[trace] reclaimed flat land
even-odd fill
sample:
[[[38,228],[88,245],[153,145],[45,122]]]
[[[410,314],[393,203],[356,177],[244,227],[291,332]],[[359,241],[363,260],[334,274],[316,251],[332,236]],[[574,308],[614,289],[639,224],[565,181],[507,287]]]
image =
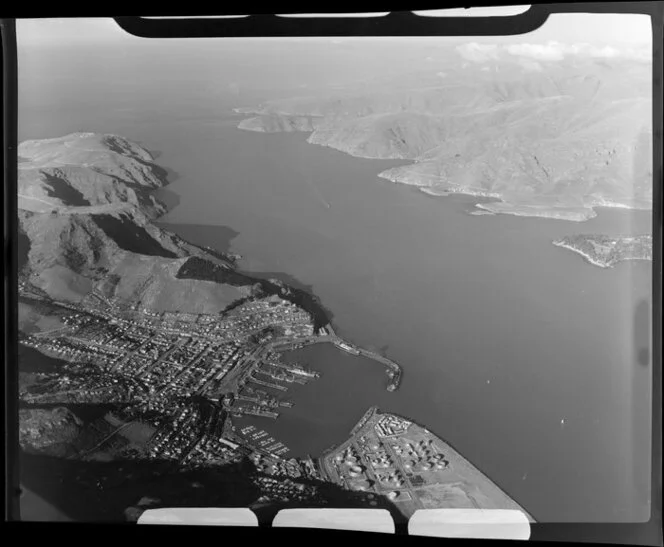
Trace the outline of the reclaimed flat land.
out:
[[[530,520],[535,521],[528,513],[494,483],[448,444],[426,429],[399,416],[381,413],[373,408],[363,419],[364,423],[354,428],[349,439],[342,444],[323,455],[320,460],[321,468],[330,480],[348,489],[374,492],[385,496],[393,502],[407,519],[418,509],[448,508],[513,509],[523,511]]]

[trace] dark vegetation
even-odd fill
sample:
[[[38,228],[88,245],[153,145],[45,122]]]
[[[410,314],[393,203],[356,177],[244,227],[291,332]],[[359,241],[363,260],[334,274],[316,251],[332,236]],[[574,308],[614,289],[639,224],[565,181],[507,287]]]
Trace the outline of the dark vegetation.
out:
[[[208,281],[236,286],[245,286],[255,284],[258,280],[252,278],[233,269],[224,267],[216,264],[208,260],[198,257],[191,257],[183,264],[176,274],[176,278],[181,279],[192,279]]]
[[[33,348],[19,343],[17,354],[17,364],[20,372],[31,373],[57,373],[67,368],[69,362],[45,355]]]
[[[252,300],[252,297],[246,297],[238,299],[230,304],[219,313],[222,314],[222,315]]]
[[[64,179],[54,175],[45,170],[41,171],[41,172],[47,184],[43,187],[47,190],[49,197],[53,197],[70,206],[89,206],[90,202],[85,198],[81,192],[72,186]]]
[[[99,228],[123,250],[139,254],[169,258],[177,258],[177,255],[161,246],[145,229],[129,219],[124,217],[119,218],[109,215],[93,215],[92,218]]]
[[[152,222],[157,226],[169,232],[174,232],[181,238],[191,244],[203,249],[208,253],[219,258],[226,260],[231,256],[230,249],[232,240],[239,235],[239,232],[227,226],[213,225],[215,226],[196,224],[174,224],[166,222]],[[165,190],[161,189],[155,194],[160,200]]]
[[[110,412],[121,415],[123,410],[129,407],[126,403],[106,403],[102,404],[72,403],[47,403],[31,404],[22,402],[18,405],[22,409],[54,409],[64,407],[70,411],[86,425],[100,419]]]
[[[195,279],[239,286],[258,285],[262,293],[266,296],[276,295],[297,305],[310,314],[314,322],[314,328],[317,329],[329,323],[327,314],[315,297],[303,290],[285,286],[273,281],[253,277],[230,268],[226,268],[199,257],[190,257],[181,267],[175,276],[180,279]]]

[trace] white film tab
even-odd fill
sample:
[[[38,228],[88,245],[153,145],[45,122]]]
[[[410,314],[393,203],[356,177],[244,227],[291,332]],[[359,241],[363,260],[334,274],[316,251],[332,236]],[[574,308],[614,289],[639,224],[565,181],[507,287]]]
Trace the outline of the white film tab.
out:
[[[226,526],[239,526],[258,527],[258,521],[256,515],[248,508],[160,508],[158,509],[148,509],[142,513],[137,522],[139,524],[172,524],[195,525]]]
[[[395,530],[394,522],[389,512],[385,509],[343,509],[329,508],[313,509],[298,508],[294,509],[285,509],[278,512],[273,521],[272,527],[286,527],[330,529],[375,532],[394,534]]]
[[[530,536],[530,522],[524,513],[517,510],[487,509],[429,509],[427,510],[417,510],[410,519],[408,525],[408,531],[409,535],[455,538],[528,540]]]

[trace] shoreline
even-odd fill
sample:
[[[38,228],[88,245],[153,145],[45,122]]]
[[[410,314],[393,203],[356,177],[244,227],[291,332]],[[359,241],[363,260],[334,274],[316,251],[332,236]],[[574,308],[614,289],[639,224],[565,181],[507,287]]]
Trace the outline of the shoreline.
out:
[[[395,184],[405,186],[434,198],[450,198],[461,196],[468,198],[480,198],[487,201],[474,203],[476,210],[468,211],[469,216],[488,216],[507,215],[528,218],[539,218],[547,220],[564,220],[572,222],[585,222],[596,218],[603,209],[652,214],[652,209],[621,204],[604,203],[586,207],[588,213],[582,216],[572,213],[565,209],[561,210],[555,207],[549,208],[541,206],[523,206],[527,207],[541,207],[541,213],[524,211],[504,210],[498,210],[490,204],[496,204],[498,208],[502,205],[512,205],[507,202],[497,193],[468,190],[442,190],[438,193],[430,187],[411,182],[404,182],[384,175],[387,170],[377,174],[378,178],[389,181]]]
[[[579,213],[565,212],[556,207],[534,206],[542,208],[542,213],[513,210],[497,210],[481,203],[474,204],[484,212],[470,213],[476,215],[498,215],[502,214],[530,218],[541,218],[555,220],[565,220],[573,222],[584,222],[595,218],[598,214],[596,209],[601,208],[621,209],[631,211],[652,211],[652,209],[629,205],[603,200],[603,203],[585,207]],[[393,167],[377,173],[377,177],[394,183],[413,187],[423,193],[433,197],[449,197],[455,195],[462,195],[474,197],[480,197],[495,200],[499,204],[504,204],[515,208],[522,207],[529,207],[528,205],[510,204],[498,193],[494,192],[453,190],[442,190],[440,194],[435,193],[435,189],[428,186],[410,182],[404,182],[387,174]],[[379,157],[357,154],[338,146],[313,140],[312,139],[318,129],[314,128],[313,130],[295,130],[289,132],[308,133],[306,143],[335,150],[355,158],[380,161],[403,161],[405,166],[418,164],[420,160],[397,157]],[[250,112],[241,112],[241,109],[232,109],[239,115],[255,114],[255,116],[243,119],[236,127],[240,130],[266,134],[273,133],[285,133],[288,131],[271,131],[243,126],[243,122],[253,119],[257,116],[263,115],[257,109]],[[305,116],[305,115],[278,113],[284,116]]]
[[[573,252],[578,255],[582,256],[587,263],[591,264],[604,269],[608,269],[613,267],[613,265],[602,263],[595,260],[585,252],[558,240],[552,241],[552,244],[557,247],[569,250]]]
[[[491,483],[492,483],[517,505],[522,509],[531,522],[537,522],[530,512],[526,511],[524,507],[519,503],[495,480],[489,477],[484,471],[465,456],[463,454],[459,449],[454,446],[454,444],[428,427],[421,424],[416,421],[409,418],[403,418],[430,433],[453,449],[459,456],[471,465],[484,477]],[[398,416],[400,415],[388,412],[387,414],[393,414]]]
[[[612,263],[600,262],[596,260],[582,250],[568,244],[560,240],[554,240],[552,243],[554,246],[569,250],[583,257],[586,262],[592,265],[605,269],[612,269],[620,263],[630,261],[643,261],[647,262],[652,260],[651,259],[636,257],[626,257]]]

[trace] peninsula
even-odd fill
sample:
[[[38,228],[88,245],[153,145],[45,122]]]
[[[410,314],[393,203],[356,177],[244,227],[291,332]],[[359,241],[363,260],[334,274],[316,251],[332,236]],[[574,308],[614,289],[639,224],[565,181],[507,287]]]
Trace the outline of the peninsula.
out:
[[[604,235],[575,235],[566,237],[553,241],[554,245],[574,251],[582,256],[591,264],[604,268],[610,268],[623,261],[632,260],[652,260],[652,235],[611,237]]]

